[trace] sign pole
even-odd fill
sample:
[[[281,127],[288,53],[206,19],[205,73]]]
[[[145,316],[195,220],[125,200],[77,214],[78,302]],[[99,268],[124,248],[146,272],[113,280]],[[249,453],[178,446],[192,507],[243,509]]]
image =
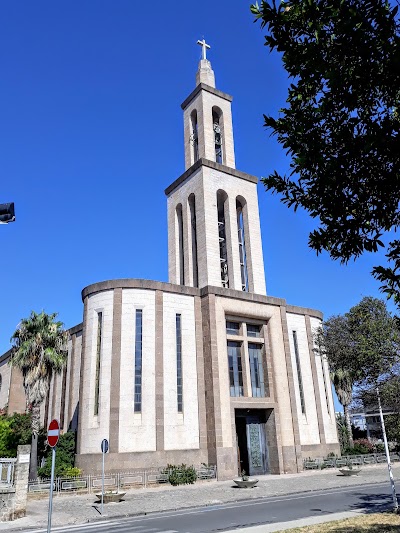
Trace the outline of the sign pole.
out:
[[[50,493],[49,497],[49,501],[48,520],[47,533],[51,532],[52,511],[53,501],[53,491],[54,483],[55,465],[56,453],[56,449],[54,446],[52,449],[52,459],[51,476]]]
[[[397,513],[399,512],[399,508],[394,480],[391,464],[390,457],[385,427],[384,419],[382,410],[379,389],[377,386],[376,390],[378,402],[378,407],[380,416],[382,432],[383,436],[385,450],[388,469],[390,483],[391,485],[392,496],[394,508],[394,512]]]
[[[104,489],[105,479],[104,481],[105,475],[105,455],[108,451],[109,447],[109,444],[107,439],[103,439],[101,443],[102,461],[102,484],[101,505],[101,515],[103,515],[104,505]]]
[[[47,440],[49,445],[52,449],[51,479],[49,495],[48,523],[47,528],[47,533],[51,533],[52,510],[53,504],[53,497],[54,481],[55,473],[56,451],[56,446],[58,442],[60,433],[60,429],[58,421],[55,419],[50,422],[48,429],[47,436]]]
[[[104,505],[104,486],[105,468],[105,453],[103,449],[102,454],[102,487],[101,506],[101,515],[103,515]]]

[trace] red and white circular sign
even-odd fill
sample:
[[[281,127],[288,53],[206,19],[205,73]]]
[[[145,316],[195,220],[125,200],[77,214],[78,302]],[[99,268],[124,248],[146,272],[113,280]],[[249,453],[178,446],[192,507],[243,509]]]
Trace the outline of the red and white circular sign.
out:
[[[60,433],[60,429],[58,421],[55,419],[50,422],[50,423],[48,427],[48,443],[50,447],[54,447],[57,445],[59,438]]]

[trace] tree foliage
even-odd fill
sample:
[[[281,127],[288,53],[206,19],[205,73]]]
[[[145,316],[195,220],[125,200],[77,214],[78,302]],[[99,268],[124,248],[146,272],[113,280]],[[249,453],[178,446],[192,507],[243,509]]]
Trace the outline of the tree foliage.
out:
[[[385,424],[388,441],[395,442],[400,446],[400,374],[398,371],[396,374],[392,375],[385,381],[380,384],[380,394],[382,405],[385,411],[393,412],[391,414],[385,414]],[[377,402],[376,397],[376,392],[373,387],[366,387],[359,391],[357,395],[358,398],[366,409],[375,410]]]
[[[400,416],[399,412],[394,414],[388,415],[385,416],[385,420],[386,432],[388,441],[397,444],[397,448],[400,452]]]
[[[375,252],[384,245],[383,235],[398,227],[400,219],[400,121],[399,117],[400,93],[400,26],[396,7],[383,0],[302,0],[264,1],[251,7],[252,13],[266,31],[265,45],[281,54],[284,67],[291,79],[286,107],[280,110],[279,118],[264,115],[265,123],[291,158],[289,175],[281,175],[276,171],[263,179],[266,189],[279,194],[282,202],[295,209],[302,207],[320,224],[309,236],[309,246],[318,253],[326,249],[332,258],[345,262],[366,252]],[[372,273],[382,284],[381,289],[400,303],[400,240],[394,239],[386,246],[389,267],[377,266]]]
[[[55,476],[64,476],[70,469],[74,467],[76,442],[75,436],[75,432],[70,431],[60,435],[59,442],[58,441],[57,448],[55,470]],[[45,478],[50,477],[51,473],[52,450],[48,447],[44,466],[38,469],[38,473],[40,477]]]
[[[349,410],[354,386],[362,387],[370,393],[376,405],[376,387],[394,378],[400,359],[400,336],[396,319],[390,314],[383,300],[371,297],[364,297],[359,303],[351,308],[347,314],[330,317],[315,334],[316,349],[327,359],[330,367],[332,381],[340,402],[343,406],[350,446],[352,447],[352,434]]]
[[[337,315],[332,317],[324,323],[323,328],[317,331],[315,339],[318,350],[320,354],[326,357],[330,366],[331,379],[335,389],[339,401],[343,407],[344,411],[344,420],[346,427],[347,442],[346,446],[353,447],[353,442],[349,407],[352,401],[353,386],[356,379],[356,375],[353,369],[349,368],[347,362],[351,356],[351,349],[352,345],[350,333],[346,316]]]
[[[347,429],[348,441],[351,449],[353,446],[353,440],[349,408],[352,401],[353,386],[354,382],[354,377],[351,372],[344,368],[336,368],[336,370],[331,370],[331,379],[340,403],[343,407],[344,411],[344,416]]]
[[[343,453],[346,449],[350,447],[349,436],[348,428],[347,427],[347,423],[344,416],[340,413],[338,413],[336,417],[337,433],[338,431],[338,438],[340,446],[341,453]]]
[[[53,374],[60,373],[66,364],[67,356],[67,334],[63,327],[62,322],[55,321],[57,314],[36,313],[32,311],[30,316],[22,320],[11,339],[13,344],[10,363],[21,370],[23,378],[23,382],[27,404],[31,411],[32,445],[31,452],[30,479],[35,479],[37,475],[37,454],[38,436],[40,428],[40,406],[47,394]]]
[[[358,305],[354,305],[346,315],[352,343],[352,359],[351,364],[357,377],[358,384],[364,386],[375,386],[390,377],[396,369],[400,359],[400,334],[397,321],[389,312],[385,302],[381,299],[370,297],[364,297]]]
[[[11,415],[4,414],[0,416],[0,457],[16,457],[18,445],[30,444],[32,435],[31,422],[31,414],[29,413],[21,414],[15,413]],[[39,433],[39,455],[43,456],[44,442],[45,438],[43,428]]]
[[[332,317],[323,323],[323,327],[316,332],[316,342],[318,347],[326,357],[332,371],[345,370],[351,374],[354,384],[366,387],[375,387],[381,382],[393,378],[397,371],[400,360],[400,334],[397,320],[389,313],[384,300],[372,297],[364,297],[359,303],[351,308],[348,313]]]

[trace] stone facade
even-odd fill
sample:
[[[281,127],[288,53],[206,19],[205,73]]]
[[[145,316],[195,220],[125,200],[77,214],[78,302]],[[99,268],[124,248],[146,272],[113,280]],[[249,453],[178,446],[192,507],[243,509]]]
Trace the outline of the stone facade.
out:
[[[12,486],[6,486],[0,487],[0,521],[10,521],[24,517],[26,513],[28,486],[30,451],[30,445],[19,445],[17,451],[17,459],[15,465],[14,478],[14,482]]]
[[[44,426],[53,418],[59,418],[63,432],[69,429],[77,432],[77,465],[87,473],[99,471],[101,467],[100,443],[105,437],[110,441],[107,469],[125,471],[135,468],[164,467],[169,463],[217,464],[219,479],[230,479],[243,469],[251,474],[300,472],[305,457],[326,455],[330,451],[339,452],[331,386],[327,364],[314,348],[313,332],[321,323],[322,315],[319,311],[288,305],[285,300],[266,295],[256,178],[236,169],[235,164],[231,107],[232,97],[216,89],[209,60],[201,60],[195,89],[183,104],[186,171],[166,189],[168,210],[169,283],[132,279],[111,280],[87,286],[82,292],[83,322],[70,330],[67,367],[60,376],[55,376],[41,413]],[[4,382],[17,384],[7,403],[15,410],[24,409],[19,375],[4,374]],[[0,401],[6,403],[4,390],[0,390]],[[0,372],[7,358],[6,354],[0,362]]]

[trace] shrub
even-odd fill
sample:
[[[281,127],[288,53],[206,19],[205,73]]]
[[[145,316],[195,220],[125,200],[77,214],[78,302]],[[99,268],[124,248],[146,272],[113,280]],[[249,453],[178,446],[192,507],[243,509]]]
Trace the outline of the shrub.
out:
[[[63,473],[64,476],[69,478],[80,477],[82,474],[82,470],[77,467],[68,467],[70,468],[66,468]]]
[[[55,473],[56,476],[64,476],[66,471],[74,466],[75,454],[75,433],[70,431],[61,435],[60,436],[57,446],[56,456]],[[51,449],[49,449],[44,466],[38,469],[38,477],[47,478],[51,476],[51,468],[52,454]]]
[[[375,448],[373,444],[367,439],[359,439],[354,441],[354,446],[359,449],[361,454],[374,453]]]
[[[4,457],[15,456],[15,454],[10,452],[8,444],[10,438],[11,432],[10,424],[9,420],[5,417],[1,416],[0,419],[0,457]]]
[[[360,453],[356,448],[352,448],[348,447],[344,449],[342,453],[343,456],[354,455],[360,455]]]
[[[375,449],[374,445],[369,441],[366,439],[359,439],[354,441],[354,448],[346,448],[343,453],[343,455],[361,455],[374,453]]]
[[[385,447],[383,443],[376,443],[375,446],[375,452],[378,453],[385,453]]]
[[[164,472],[168,474],[168,480],[171,485],[192,484],[197,480],[197,476],[196,471],[193,466],[187,466],[183,464],[179,466],[168,464]]]

